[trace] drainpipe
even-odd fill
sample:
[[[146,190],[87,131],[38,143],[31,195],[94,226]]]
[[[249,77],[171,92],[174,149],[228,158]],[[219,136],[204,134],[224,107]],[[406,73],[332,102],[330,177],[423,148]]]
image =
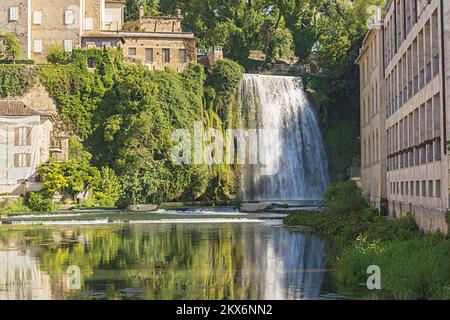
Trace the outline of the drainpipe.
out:
[[[441,8],[440,12],[441,14],[441,71],[442,69],[441,77],[442,81],[443,113],[443,132],[444,152],[445,156],[448,153],[446,144],[447,140],[447,129],[446,106],[446,73],[445,66],[446,68],[445,61],[446,63],[445,56],[445,36],[444,31],[445,33],[444,18],[444,0],[441,0],[440,6]]]

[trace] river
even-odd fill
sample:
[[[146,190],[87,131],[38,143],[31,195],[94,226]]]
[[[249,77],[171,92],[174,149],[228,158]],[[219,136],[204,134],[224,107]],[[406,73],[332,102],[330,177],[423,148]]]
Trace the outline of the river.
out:
[[[326,266],[324,255],[326,244],[316,237],[306,235],[283,226],[280,220],[262,220],[257,222],[227,223],[173,223],[151,224],[113,224],[86,226],[60,226],[24,228],[0,232],[0,299],[306,299],[330,298],[326,283],[331,273]]]

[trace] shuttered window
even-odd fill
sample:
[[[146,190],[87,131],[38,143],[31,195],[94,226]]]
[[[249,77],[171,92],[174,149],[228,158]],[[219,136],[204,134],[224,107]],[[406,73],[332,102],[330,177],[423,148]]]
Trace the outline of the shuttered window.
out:
[[[93,18],[85,18],[85,30],[93,30]]]
[[[29,127],[18,127],[14,129],[14,142],[15,146],[30,146],[31,144],[31,128]]]
[[[14,154],[14,167],[18,168],[23,167],[29,167],[31,164],[31,154],[29,153],[16,153],[18,154]]]
[[[71,10],[66,10],[65,13],[65,24],[68,25],[74,24],[74,12]]]
[[[186,49],[180,49],[179,52],[179,62],[182,63],[186,63],[187,61]]]
[[[170,61],[170,49],[163,49],[163,62],[165,63],[169,63]]]
[[[40,11],[34,11],[33,16],[33,23],[37,25],[40,25],[42,21],[42,12]]]
[[[73,40],[64,40],[64,48],[66,52],[72,52],[73,48]]]
[[[9,21],[18,21],[19,11],[19,7],[10,7],[9,10]]]
[[[146,48],[145,51],[145,58],[147,63],[149,63],[153,62],[153,48]]]
[[[42,40],[35,40],[34,43],[34,52],[37,53],[41,53],[42,51]]]

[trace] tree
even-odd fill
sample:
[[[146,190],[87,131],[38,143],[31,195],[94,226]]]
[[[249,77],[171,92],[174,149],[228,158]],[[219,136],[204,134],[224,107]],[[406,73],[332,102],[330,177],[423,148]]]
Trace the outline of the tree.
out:
[[[139,19],[139,13],[142,6],[144,9],[145,15],[154,16],[160,14],[159,4],[159,0],[127,0],[125,6],[125,21],[134,21]]]
[[[0,57],[12,60],[15,62],[21,55],[21,47],[19,43],[15,34],[11,33],[6,33],[8,34],[0,34],[0,38],[2,43],[3,43],[4,48],[4,52],[0,52]]]

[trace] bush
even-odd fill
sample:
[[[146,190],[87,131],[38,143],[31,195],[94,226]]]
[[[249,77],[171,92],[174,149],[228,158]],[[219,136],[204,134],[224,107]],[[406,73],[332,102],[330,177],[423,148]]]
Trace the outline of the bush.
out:
[[[49,50],[49,52],[47,56],[47,61],[51,63],[58,64],[66,64],[68,63],[70,58],[70,54],[66,51],[58,46],[51,46]]]
[[[5,60],[0,60],[0,64],[11,65],[9,64],[14,64],[21,65],[19,64],[28,65],[32,65],[36,62],[34,60],[30,59],[19,59],[15,60],[3,59]]]
[[[0,65],[0,97],[21,96],[35,81],[35,77],[33,71],[29,67],[22,65]]]
[[[361,190],[354,181],[349,180],[344,182],[335,183],[330,186],[325,193],[323,201],[326,206],[329,207],[329,210],[336,213],[343,213],[358,212],[365,209],[369,207],[368,203],[362,194]]]
[[[39,212],[51,212],[55,210],[55,206],[51,198],[44,194],[39,192],[35,192],[37,193],[31,193],[27,194],[26,204],[32,211]]]
[[[230,96],[238,87],[243,75],[244,71],[243,67],[237,63],[231,60],[227,59],[220,59],[215,62],[212,67],[209,75],[207,79],[207,85],[213,87],[218,95],[226,98]]]
[[[365,298],[392,299],[450,299],[450,241],[439,235],[431,235],[423,239],[395,240],[382,244],[370,242],[361,237],[357,240],[340,255],[336,262],[333,275],[340,292],[350,292],[354,295]],[[360,284],[366,282],[368,276],[366,270],[369,265],[376,265],[380,267],[381,273],[381,290],[369,290]]]
[[[384,217],[378,216],[374,210],[369,209],[365,209],[360,212],[352,212],[344,214],[331,211],[313,212],[306,212],[301,214],[291,215],[285,218],[284,223],[290,226],[302,226],[310,228],[315,232],[325,237],[329,237],[338,238],[345,242],[349,242],[355,239],[361,234],[371,240],[376,240],[381,239],[384,241],[395,239],[411,239],[420,235],[417,225],[412,217],[405,217],[394,220],[389,220]]]
[[[24,200],[21,198],[17,198],[15,199],[9,200],[5,200],[0,203],[0,214],[25,213],[30,212],[30,209],[24,204]]]

